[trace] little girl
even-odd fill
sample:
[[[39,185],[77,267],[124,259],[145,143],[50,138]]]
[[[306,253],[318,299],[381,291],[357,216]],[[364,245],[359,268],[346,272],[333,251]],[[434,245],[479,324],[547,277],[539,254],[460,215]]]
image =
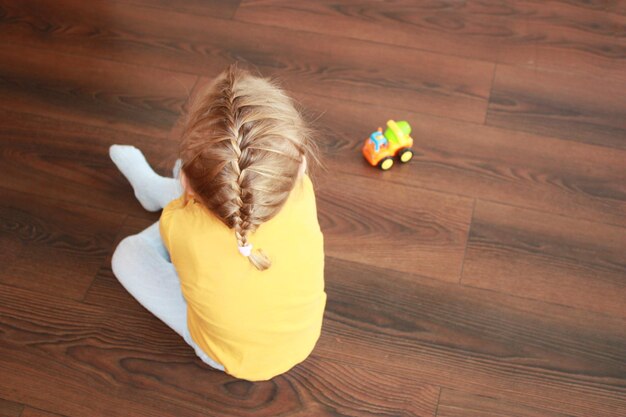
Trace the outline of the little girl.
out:
[[[139,150],[131,146],[113,145],[110,150],[110,157],[131,184],[140,203],[149,211],[163,210],[160,221],[137,235],[125,238],[116,249],[112,261],[113,272],[125,288],[145,307],[180,335],[206,364],[236,377],[252,381],[267,380],[288,370],[308,357],[319,338],[325,304],[323,239],[318,222],[313,187],[306,173],[306,162],[315,158],[307,129],[291,100],[278,87],[233,66],[217,77],[197,98],[190,109],[182,136],[180,151],[180,180],[160,176],[153,171]]]

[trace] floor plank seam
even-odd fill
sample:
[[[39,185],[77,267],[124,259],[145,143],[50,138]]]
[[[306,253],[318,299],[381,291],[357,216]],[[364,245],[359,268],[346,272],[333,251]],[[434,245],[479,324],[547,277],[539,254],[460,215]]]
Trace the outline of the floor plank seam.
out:
[[[472,225],[474,222],[475,211],[477,202],[478,199],[474,199],[471,213],[470,220],[468,228],[466,241],[463,255],[461,269],[459,277],[458,284],[463,285],[462,283],[465,263],[467,255],[467,251],[469,246],[471,231]]]
[[[588,222],[588,223],[620,228],[621,229],[626,229],[626,225],[622,224],[607,222],[592,220],[590,218],[571,216],[556,212],[545,210],[530,206],[515,205],[508,202],[480,197],[480,196],[443,191],[440,189],[431,188],[426,186],[417,186],[410,183],[404,183],[400,182],[399,185],[421,191],[426,191],[438,194],[444,196],[451,196],[468,199],[477,200],[490,203],[534,212],[559,217],[571,220]],[[343,174],[350,176],[361,177],[361,175],[352,173],[351,171],[342,171]]]
[[[482,125],[484,126],[488,126],[487,122],[489,111],[490,106],[492,101],[493,91],[494,86],[497,72],[499,65],[498,63],[495,63],[494,66],[490,85],[489,90],[489,97],[488,95],[486,106],[485,113]]]
[[[476,122],[435,114],[426,113],[422,111],[415,111],[411,109],[394,108],[386,105],[386,108],[393,110],[404,111],[410,112],[418,116],[422,115],[431,118],[438,119],[443,121],[448,120],[457,123],[467,124],[480,127],[483,127],[500,132],[513,132],[534,137],[567,143],[571,143],[580,144],[588,147],[614,151],[626,154],[626,148],[617,147],[595,143],[582,142],[578,140],[565,138],[546,134],[523,130],[518,130],[514,128],[505,128],[501,126],[488,124],[487,121],[487,113],[483,122]],[[314,92],[304,91],[292,90],[311,97],[318,97],[348,103],[354,103],[366,107],[375,107],[377,104],[358,101],[347,98],[339,98]],[[491,100],[491,89],[488,99]],[[494,73],[494,81],[495,79],[495,71]],[[519,66],[510,65],[514,67]]]
[[[481,287],[470,284],[460,283],[459,285],[466,288],[493,293],[507,297],[511,297],[517,299],[542,304],[564,308],[579,312],[583,312],[587,314],[591,314],[610,319],[623,321],[626,325],[626,317],[622,317],[597,310],[591,310],[584,308],[541,299],[537,299],[525,296],[499,291],[494,289]]]
[[[436,405],[434,413],[434,417],[438,417],[439,413],[439,408],[441,399],[441,395],[443,388],[444,387],[440,386],[437,388],[439,389],[437,398]]]
[[[85,301],[90,291],[93,286],[100,271],[106,266],[109,261],[109,256],[112,256],[115,250],[115,246],[109,249],[107,256],[103,260],[97,269],[93,276],[89,286],[84,293],[80,301],[82,303],[89,304]],[[113,242],[113,246],[117,242],[123,229],[127,223],[128,219],[131,216],[127,214],[124,219],[120,224],[115,233],[114,241]]]
[[[594,315],[599,317],[626,322],[626,317],[620,317],[600,311],[590,310],[584,308],[538,299],[522,296],[515,294],[500,291],[489,288],[478,287],[470,284],[456,283],[436,278],[415,273],[403,273],[405,277],[403,281],[409,282],[418,285],[424,285],[428,286],[432,284],[447,285],[470,289],[481,292],[496,294],[506,298],[510,298],[523,301],[529,301],[541,305],[551,306]],[[331,259],[340,262],[349,262],[367,267],[368,265],[359,262],[347,261],[344,259],[326,254],[326,259]]]

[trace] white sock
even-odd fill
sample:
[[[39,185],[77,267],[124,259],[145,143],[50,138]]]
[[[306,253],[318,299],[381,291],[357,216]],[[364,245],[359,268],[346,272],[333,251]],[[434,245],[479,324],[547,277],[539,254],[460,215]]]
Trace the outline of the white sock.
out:
[[[121,172],[127,179],[133,188],[136,197],[142,206],[149,211],[157,211],[163,208],[172,200],[177,198],[181,195],[182,191],[179,181],[173,178],[169,178],[158,175],[149,165],[141,151],[133,146],[123,145],[111,145],[109,153],[112,160]]]

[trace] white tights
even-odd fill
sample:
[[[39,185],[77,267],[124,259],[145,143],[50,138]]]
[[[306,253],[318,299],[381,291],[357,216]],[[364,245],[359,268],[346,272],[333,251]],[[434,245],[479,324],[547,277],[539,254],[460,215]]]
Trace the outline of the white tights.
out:
[[[112,269],[115,276],[128,292],[144,307],[162,321],[179,335],[192,347],[203,362],[218,370],[224,370],[223,366],[217,363],[209,357],[197,346],[191,337],[187,325],[187,304],[182,293],[178,276],[160,236],[159,223],[157,222],[138,234],[127,237],[120,242],[113,255],[112,262]],[[151,185],[159,185],[141,192],[155,195],[154,201],[170,201],[180,196],[182,192],[178,179],[159,176],[160,180]],[[169,194],[169,198],[162,197]]]

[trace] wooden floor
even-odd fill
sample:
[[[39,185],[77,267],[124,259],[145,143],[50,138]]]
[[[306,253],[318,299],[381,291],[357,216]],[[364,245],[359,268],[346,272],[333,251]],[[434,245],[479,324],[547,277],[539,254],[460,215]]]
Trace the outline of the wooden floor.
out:
[[[626,415],[626,2],[622,0],[430,0],[426,1],[160,0],[0,0],[0,417],[10,417],[367,416],[431,416],[602,417]],[[328,304],[322,336],[311,358],[286,374],[264,383],[248,383],[208,369],[177,335],[138,305],[112,276],[109,259],[118,241],[158,220],[158,215],[144,212],[106,153],[113,142],[138,145],[162,174],[170,172],[177,147],[177,121],[193,88],[234,61],[280,80],[315,121],[328,170],[317,177],[319,218],[326,238]],[[414,161],[384,173],[368,167],[359,152],[364,138],[389,118],[412,122],[416,144]]]

